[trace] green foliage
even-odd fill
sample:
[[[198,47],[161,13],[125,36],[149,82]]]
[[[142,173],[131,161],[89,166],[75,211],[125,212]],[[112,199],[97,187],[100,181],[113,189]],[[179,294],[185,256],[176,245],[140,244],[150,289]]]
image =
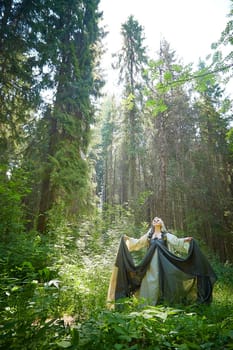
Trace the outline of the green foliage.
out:
[[[231,316],[221,322],[217,323],[211,310],[204,307],[188,309],[181,308],[177,309],[159,306],[155,307],[140,308],[135,302],[131,304],[126,312],[115,312],[105,311],[99,314],[97,318],[93,318],[83,323],[80,332],[78,345],[80,349],[88,348],[89,349],[97,349],[101,346],[102,349],[183,349],[220,349],[232,342],[232,320]],[[217,310],[217,316],[223,315],[226,309]],[[226,322],[230,322],[226,329]]]
[[[0,291],[1,323],[0,344],[1,348],[26,350],[33,349],[86,349],[90,350],[105,349],[130,349],[134,350],[149,349],[207,349],[211,350],[232,348],[233,340],[233,305],[231,296],[233,287],[232,265],[219,263],[217,259],[211,261],[219,277],[214,290],[214,302],[210,305],[178,305],[173,307],[162,305],[151,307],[134,298],[119,301],[119,309],[110,311],[106,307],[106,296],[112,267],[121,235],[125,233],[134,237],[138,227],[133,226],[132,216],[121,213],[122,220],[118,220],[106,231],[106,224],[99,215],[91,220],[85,220],[79,225],[70,225],[64,220],[57,226],[56,237],[42,238],[35,232],[27,235],[20,235],[16,241],[1,249],[1,270]],[[145,224],[142,224],[141,232],[145,230]]]
[[[221,71],[226,76],[225,78],[225,82],[228,82],[232,77],[232,63],[233,53],[232,49],[228,51],[229,50],[225,50],[225,46],[229,48],[233,43],[233,21],[232,17],[233,13],[233,4],[231,0],[231,6],[229,14],[228,13],[229,20],[227,23],[225,28],[222,32],[220,38],[217,42],[212,44],[212,49],[215,50],[212,56],[212,59],[213,65],[217,71]]]
[[[8,241],[14,232],[15,236],[22,231],[24,227],[24,212],[22,204],[22,200],[25,196],[30,190],[27,186],[27,174],[21,169],[14,168],[9,170],[6,166],[0,166],[0,205],[1,209],[0,214],[0,232],[1,240]]]
[[[0,41],[3,46],[0,61],[2,68],[2,73],[0,79],[0,117],[2,133],[0,143],[0,157],[3,164],[10,169],[15,166],[26,169],[30,168],[32,176],[28,181],[32,184],[32,194],[25,199],[28,210],[27,220],[31,220],[31,228],[36,225],[36,216],[39,216],[37,225],[41,232],[46,232],[47,213],[60,198],[66,201],[66,206],[81,214],[83,208],[88,209],[92,193],[88,182],[88,165],[84,155],[88,147],[90,126],[94,119],[94,100],[99,94],[99,90],[103,83],[100,78],[100,74],[96,74],[99,68],[99,59],[101,52],[101,40],[104,35],[99,25],[101,14],[98,10],[99,0],[59,2],[47,0],[40,0],[36,2],[14,1],[2,1],[0,16]],[[47,92],[51,96],[49,103],[45,98],[42,102],[42,96],[46,96]]]
[[[0,295],[0,305],[2,318],[1,327],[0,346],[17,349],[29,349],[33,348],[44,349],[58,349],[58,344],[64,344],[61,338],[71,333],[65,326],[65,314],[72,315],[77,321],[82,320],[92,315],[94,310],[104,309],[109,276],[109,270],[104,273],[103,268],[104,255],[97,255],[103,252],[99,242],[100,236],[98,230],[99,224],[95,221],[95,225],[82,223],[79,230],[66,223],[63,216],[63,222],[61,218],[57,223],[56,236],[52,230],[49,238],[41,237],[35,232],[19,235],[15,241],[11,241],[6,247],[4,243],[1,247],[1,272]],[[106,269],[111,262],[106,256]]]
[[[77,155],[78,144],[75,143],[71,144],[64,142],[60,142],[58,150],[54,156],[50,158],[52,166],[51,179],[52,186],[57,189],[56,206],[60,200],[64,203],[63,205],[66,209],[63,214],[69,213],[69,209],[74,211],[74,207],[76,207],[75,214],[80,216],[88,209],[91,214],[91,209],[93,197],[92,185],[90,179],[87,160]]]
[[[149,110],[153,111],[152,112],[155,117],[161,113],[165,112],[168,108],[168,106],[167,106],[162,98],[159,98],[155,100],[148,100],[146,104],[146,106]]]
[[[36,49],[39,39],[39,35],[34,35],[37,27],[38,31],[38,23],[40,16],[41,7],[32,3],[26,5],[24,1],[1,1],[0,24],[0,34],[1,50],[0,63],[1,67],[0,84],[1,89],[0,94],[0,114],[1,130],[0,153],[1,163],[9,165],[19,159],[20,147],[25,135],[26,128],[23,127],[30,121],[32,110],[39,105],[40,99],[38,88],[39,81],[34,73],[35,66],[38,70],[38,63],[36,57]]]
[[[125,110],[130,111],[134,109],[135,103],[135,97],[132,93],[128,93],[130,94],[123,100],[123,105],[125,109]]]
[[[0,308],[3,322],[1,325],[0,346],[18,349],[28,349],[33,347],[32,343],[36,341],[42,346],[46,343],[45,334],[50,334],[51,324],[45,322],[48,314],[48,310],[52,310],[57,299],[54,299],[52,288],[47,288],[46,293],[42,293],[43,285],[46,285],[46,281],[49,281],[55,273],[53,268],[49,263],[51,257],[50,244],[44,237],[40,237],[36,232],[15,234],[15,232],[9,235],[8,239],[8,243],[1,242],[0,249],[1,258],[0,261],[1,279],[0,288]],[[55,330],[53,335],[55,337]]]
[[[226,136],[228,143],[228,147],[230,151],[231,157],[233,154],[233,128],[232,128],[227,132]]]
[[[57,84],[56,95],[56,100],[49,116],[44,115],[44,119],[48,119],[49,130],[48,135],[48,147],[44,163],[44,173],[42,178],[40,208],[39,209],[38,230],[45,233],[48,222],[47,217],[48,212],[61,201],[65,203],[67,209],[62,213],[68,217],[73,213],[80,216],[91,208],[91,201],[94,196],[89,182],[88,165],[85,155],[89,141],[90,124],[94,121],[94,106],[92,98],[97,96],[100,85],[100,80],[96,81],[93,74],[97,66],[98,59],[100,52],[100,41],[102,34],[98,21],[102,15],[98,11],[98,1],[83,1],[81,7],[75,0],[68,3],[64,2],[52,9],[55,13],[53,31],[56,38],[56,45],[51,47],[51,55],[55,73],[54,80]],[[57,55],[53,55],[55,50]]]
[[[121,33],[123,40],[123,45],[121,51],[117,55],[116,65],[113,67],[119,69],[119,83],[122,79],[124,83],[124,89],[127,94],[132,93],[138,89],[140,85],[140,77],[142,74],[142,70],[144,65],[147,61],[146,50],[144,44],[145,37],[143,28],[132,15],[128,17],[126,22],[122,24],[121,29]]]

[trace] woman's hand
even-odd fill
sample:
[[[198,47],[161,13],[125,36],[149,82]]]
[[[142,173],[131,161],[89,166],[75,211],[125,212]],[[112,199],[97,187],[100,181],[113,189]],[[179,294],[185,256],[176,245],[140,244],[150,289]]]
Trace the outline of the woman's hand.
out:
[[[126,235],[123,235],[124,242],[125,241],[127,241],[130,237]]]
[[[192,237],[185,237],[184,240],[184,242],[189,242],[194,238]]]

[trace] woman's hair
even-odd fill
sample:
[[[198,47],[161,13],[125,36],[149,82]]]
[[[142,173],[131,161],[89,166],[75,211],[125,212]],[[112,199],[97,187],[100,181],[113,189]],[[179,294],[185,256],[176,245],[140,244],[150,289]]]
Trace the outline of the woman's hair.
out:
[[[162,219],[161,218],[162,223],[161,232],[163,232],[163,233],[167,232],[167,230],[164,223]]]

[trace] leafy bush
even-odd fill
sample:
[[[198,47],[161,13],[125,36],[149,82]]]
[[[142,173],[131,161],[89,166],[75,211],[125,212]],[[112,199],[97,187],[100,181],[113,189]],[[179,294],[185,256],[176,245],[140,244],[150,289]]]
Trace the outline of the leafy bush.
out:
[[[10,235],[13,231],[15,235],[23,231],[24,225],[23,216],[24,216],[22,203],[22,199],[29,190],[26,185],[26,174],[22,171],[18,169],[14,169],[13,176],[9,176],[7,167],[0,166],[0,222],[0,230],[1,242],[9,242]]]
[[[212,311],[204,307],[197,306],[191,310],[181,308],[177,309],[161,306],[141,308],[137,303],[131,302],[131,306],[126,300],[127,306],[127,311],[122,312],[104,311],[84,322],[75,326],[66,339],[66,348],[95,350],[100,349],[106,350],[111,349],[121,350],[132,349],[132,350],[147,349],[155,350],[166,349],[232,349],[233,341],[233,320],[231,316],[221,322],[215,322],[216,320],[211,318]],[[223,310],[218,310],[218,316],[222,315]]]

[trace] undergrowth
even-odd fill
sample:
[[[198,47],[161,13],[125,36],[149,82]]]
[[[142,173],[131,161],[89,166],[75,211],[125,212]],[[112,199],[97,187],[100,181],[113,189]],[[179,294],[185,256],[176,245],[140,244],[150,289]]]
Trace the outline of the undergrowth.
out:
[[[153,307],[144,305],[134,298],[121,301],[121,307],[111,311],[106,308],[106,298],[109,281],[120,238],[123,233],[130,235],[136,230],[124,221],[107,229],[100,220],[90,224],[85,221],[81,227],[73,227],[68,225],[58,228],[53,238],[47,239],[42,238],[35,233],[30,235],[21,235],[14,242],[1,248],[1,261],[0,303],[1,309],[0,334],[0,347],[4,349],[37,350],[70,349],[100,350],[178,349],[182,350],[191,349],[233,349],[233,302],[232,298],[233,284],[233,268],[231,264],[221,264],[215,257],[211,262],[218,276],[218,280],[215,285],[213,302],[210,306],[193,304],[188,306],[181,305],[171,306],[160,305]],[[146,228],[142,225],[142,231]]]

